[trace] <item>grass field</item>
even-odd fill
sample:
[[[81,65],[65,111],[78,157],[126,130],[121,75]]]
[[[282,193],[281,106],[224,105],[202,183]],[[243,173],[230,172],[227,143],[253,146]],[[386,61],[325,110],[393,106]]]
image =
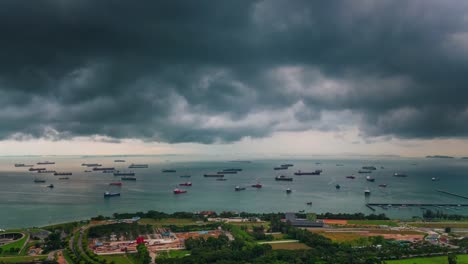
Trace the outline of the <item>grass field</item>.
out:
[[[347,223],[349,225],[365,225],[363,226],[370,225],[385,225],[394,227],[398,226],[398,223],[393,221],[387,220],[348,220]]]
[[[387,264],[447,264],[448,260],[447,256],[443,256],[439,257],[421,258],[406,259],[402,260],[398,260],[386,261]],[[457,263],[460,264],[467,264],[468,262],[468,255],[458,255],[457,258]]]
[[[281,249],[292,250],[307,249],[311,248],[303,243],[295,242],[292,243],[283,243],[269,244],[272,246],[273,250]]]
[[[128,258],[124,255],[123,254],[121,255],[111,255],[101,256],[99,257],[108,261],[106,262],[110,262],[113,261],[117,264],[133,264],[133,262]]]
[[[9,253],[10,248],[21,248],[24,244],[28,238],[30,236],[26,234],[21,239],[11,243],[5,245],[1,247],[0,248],[2,248],[3,252],[1,255],[8,255]],[[19,253],[13,253],[16,255]]]
[[[161,256],[161,257],[172,258],[179,258],[183,257],[187,255],[190,255],[190,251],[186,250],[172,250],[168,252],[162,252],[158,253],[158,257]]]
[[[321,232],[320,234],[334,241],[339,242],[346,242],[355,240],[360,238],[363,237],[363,236],[358,233],[351,232],[347,233],[343,232],[338,232],[334,233],[328,232]]]
[[[45,255],[41,256],[20,256],[4,257],[0,257],[0,263],[15,263],[26,262],[30,262],[36,260],[45,260],[47,256]]]
[[[198,224],[194,221],[190,219],[179,219],[171,218],[158,220],[156,219],[147,218],[143,218],[138,221],[139,224],[148,224],[157,226],[170,225],[175,225],[179,226],[188,225],[195,225]]]
[[[468,228],[468,223],[466,222],[415,222],[411,223],[408,223],[408,225],[418,227],[438,228],[452,227],[453,228]]]

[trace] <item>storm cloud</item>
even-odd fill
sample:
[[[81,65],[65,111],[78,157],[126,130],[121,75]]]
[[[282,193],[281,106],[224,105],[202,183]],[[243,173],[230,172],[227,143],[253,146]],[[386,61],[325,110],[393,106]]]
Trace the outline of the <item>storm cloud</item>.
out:
[[[275,132],[313,130],[336,131],[356,126],[363,137],[391,136],[401,138],[467,137],[468,132],[468,3],[461,1],[290,1],[282,0],[260,1],[91,1],[46,0],[40,1],[6,0],[0,2],[0,139],[46,138],[51,140],[85,136],[111,139],[135,138],[147,141],[212,143],[237,141],[244,137],[266,137]]]

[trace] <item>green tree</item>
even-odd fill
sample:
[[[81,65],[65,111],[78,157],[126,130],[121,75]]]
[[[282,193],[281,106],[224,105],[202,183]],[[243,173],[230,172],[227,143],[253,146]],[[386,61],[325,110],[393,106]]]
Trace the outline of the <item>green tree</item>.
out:
[[[138,250],[137,256],[141,263],[143,264],[147,264],[151,263],[151,258],[149,254],[149,252],[147,248],[144,243],[140,243],[137,247],[137,252]]]
[[[448,264],[457,264],[457,256],[455,254],[451,253],[452,254],[448,254]]]

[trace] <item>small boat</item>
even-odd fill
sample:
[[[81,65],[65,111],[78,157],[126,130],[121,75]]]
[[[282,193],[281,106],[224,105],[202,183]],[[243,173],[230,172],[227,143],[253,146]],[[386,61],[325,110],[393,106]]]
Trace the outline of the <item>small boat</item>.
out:
[[[375,178],[369,177],[371,176],[366,176],[366,180],[370,182],[375,182]]]
[[[185,190],[179,189],[177,188],[173,190],[173,193],[176,194],[180,194],[187,193],[187,191]]]
[[[178,177],[185,178],[189,178],[192,176],[190,175],[182,175]]]
[[[192,183],[190,182],[187,182],[179,184],[179,186],[192,186]]]
[[[299,210],[299,213],[305,213],[305,210]]]
[[[174,169],[164,169],[163,168],[162,173],[174,173],[177,171]]]
[[[237,171],[218,171],[217,174],[237,174]]]
[[[346,178],[351,179],[355,179],[356,177],[352,175],[348,176],[346,176]]]
[[[430,180],[434,181],[438,181],[441,179],[437,177],[432,177],[432,179]]]
[[[85,170],[84,172],[87,173],[93,172],[89,170]]]
[[[287,177],[283,175],[275,177],[275,180],[278,181],[293,181],[293,178],[291,177]]]
[[[371,193],[369,189],[366,189],[364,192],[365,196],[369,196]]]
[[[225,181],[228,179],[224,178],[218,178],[215,180],[220,181]]]
[[[373,171],[367,170],[359,170],[358,173],[363,174],[367,173],[371,173]]]
[[[120,182],[112,182],[110,183],[109,184],[109,185],[116,186],[122,186],[122,183]]]
[[[398,173],[394,173],[394,175],[392,176],[397,177],[407,177],[407,175],[406,174]]]
[[[46,187],[50,188],[54,188],[54,186],[55,185],[51,184]]]
[[[251,185],[251,187],[258,188],[262,188],[262,184],[258,183]]]
[[[289,167],[284,167],[280,166],[278,167],[274,167],[274,170],[287,170],[288,168]]]
[[[136,177],[121,177],[121,180],[130,181],[136,181]]]
[[[34,182],[37,183],[44,183],[47,182],[43,179],[34,179]]]
[[[120,196],[120,193],[116,192],[110,192],[106,191],[104,194],[104,197],[109,197]]]
[[[61,177],[57,179],[61,180],[67,180],[70,178],[68,177]]]
[[[336,189],[340,189],[341,187],[338,183],[335,187]]]
[[[387,187],[387,184],[381,184],[377,186],[384,188]]]
[[[236,186],[235,189],[235,191],[241,191],[247,189],[244,187]]]
[[[384,169],[384,166],[379,167],[382,169]]]
[[[288,194],[292,193],[292,191],[289,187],[288,189],[287,187],[286,192]]]
[[[310,206],[312,205],[312,202],[307,202],[306,204]]]

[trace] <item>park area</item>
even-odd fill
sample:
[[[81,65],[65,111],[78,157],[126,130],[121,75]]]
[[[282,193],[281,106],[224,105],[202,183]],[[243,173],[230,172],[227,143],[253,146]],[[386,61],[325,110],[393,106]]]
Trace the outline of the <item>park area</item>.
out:
[[[447,264],[448,260],[447,256],[443,256],[439,257],[433,257],[419,258],[415,258],[399,260],[386,261],[387,264]],[[461,264],[465,264],[468,263],[468,255],[458,255],[457,258],[457,263]]]

